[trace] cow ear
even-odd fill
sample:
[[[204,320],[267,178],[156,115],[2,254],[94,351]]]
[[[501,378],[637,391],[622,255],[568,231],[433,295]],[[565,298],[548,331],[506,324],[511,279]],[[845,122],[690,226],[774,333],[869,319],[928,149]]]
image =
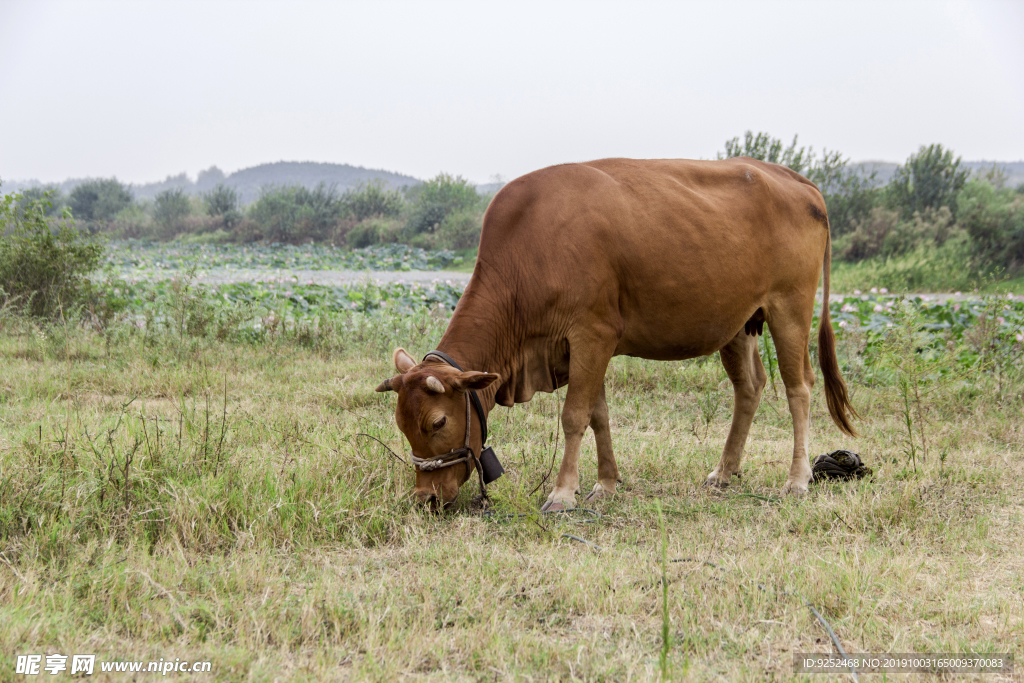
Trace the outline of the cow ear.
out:
[[[461,373],[453,379],[452,385],[462,390],[481,390],[486,388],[496,381],[500,380],[500,375],[492,373],[470,371]]]
[[[393,357],[393,361],[398,372],[403,374],[416,365],[415,361],[402,347],[395,350]]]

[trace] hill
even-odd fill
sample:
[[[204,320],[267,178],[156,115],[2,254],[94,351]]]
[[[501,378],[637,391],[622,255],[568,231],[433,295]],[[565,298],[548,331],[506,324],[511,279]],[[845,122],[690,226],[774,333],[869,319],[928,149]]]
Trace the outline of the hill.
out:
[[[250,203],[258,197],[260,188],[265,186],[297,184],[313,188],[321,182],[335,186],[341,191],[359,186],[373,180],[380,180],[392,188],[418,185],[421,181],[413,177],[393,172],[342,164],[280,161],[251,167],[226,175],[216,166],[200,172],[196,180],[191,180],[184,172],[157,182],[131,185],[131,189],[136,198],[152,198],[165,189],[181,188],[190,194],[205,192],[220,182],[236,189],[243,204]],[[5,181],[2,188],[3,193],[13,192],[41,185],[37,180],[22,181]],[[55,184],[66,194],[87,179],[80,178],[67,180]]]

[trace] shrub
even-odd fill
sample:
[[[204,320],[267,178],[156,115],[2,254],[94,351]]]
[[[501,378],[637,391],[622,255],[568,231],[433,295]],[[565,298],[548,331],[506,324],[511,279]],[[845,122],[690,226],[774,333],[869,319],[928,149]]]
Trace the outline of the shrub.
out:
[[[854,222],[852,231],[836,239],[834,249],[839,259],[856,261],[877,256],[889,257],[903,255],[920,247],[941,246],[958,228],[953,224],[951,210],[944,206],[937,209],[928,209],[923,212],[916,212],[910,220],[900,220],[899,212],[876,206],[865,220]]]
[[[474,186],[460,176],[453,176],[442,173],[418,187],[416,193],[417,197],[407,224],[407,231],[412,235],[424,233],[431,233],[438,229],[446,217],[457,212],[471,209],[479,206],[481,202]]]
[[[20,203],[20,195],[12,194],[0,199],[0,234],[4,235],[0,243],[0,288],[4,297],[16,308],[33,316],[52,318],[87,298],[90,287],[87,275],[98,267],[102,254],[102,247],[94,240],[84,237],[75,227],[68,214],[51,224],[46,215],[47,203],[44,199]]]
[[[154,236],[155,230],[153,219],[140,204],[135,203],[119,212],[114,218],[109,227],[111,233],[115,236],[121,238],[141,238]]]
[[[191,214],[191,203],[189,197],[182,188],[172,188],[159,192],[155,198],[153,210],[153,217],[159,229],[160,235],[165,238],[171,238],[183,232],[187,232],[185,221]]]
[[[52,185],[39,186],[27,189],[20,192],[21,197],[18,204],[27,206],[30,202],[41,201],[45,207],[45,212],[47,216],[60,216],[63,210],[66,206],[66,199],[58,186]]]
[[[86,181],[74,188],[71,192],[68,199],[68,205],[73,215],[76,219],[93,223],[111,221],[120,212],[133,203],[133,196],[129,188],[114,178]]]
[[[250,216],[259,227],[265,239],[280,242],[296,242],[309,239],[322,240],[330,237],[336,225],[344,216],[344,207],[335,187],[321,183],[311,190],[303,186],[270,187],[262,189],[260,196],[250,209]]]
[[[436,232],[436,247],[458,251],[478,247],[482,228],[482,213],[474,210],[462,210],[445,217]]]
[[[877,207],[872,210],[867,218],[854,222],[852,230],[834,240],[833,250],[837,258],[843,260],[858,261],[878,255],[882,252],[883,244],[890,233],[894,231],[899,221],[899,212],[886,209],[882,207]]]
[[[953,233],[942,246],[922,245],[902,255],[885,257],[878,256],[853,263],[839,261],[833,262],[832,279],[833,292],[851,292],[855,289],[867,289],[871,287],[886,287],[893,293],[968,290],[978,287],[995,278],[997,274],[977,264],[971,257],[971,246],[968,236],[962,232]]]
[[[1008,189],[1002,189],[982,180],[971,180],[958,197],[958,209],[962,224],[972,239],[975,254],[989,263],[1012,271],[1024,267],[1024,194]]]
[[[362,248],[378,244],[394,243],[400,241],[405,225],[399,220],[378,217],[365,220],[351,227],[347,234],[345,242],[352,248]]]
[[[405,204],[402,194],[396,190],[388,190],[382,180],[376,179],[355,190],[349,190],[343,195],[341,200],[347,210],[356,221],[361,221],[373,217],[395,217],[401,213]]]
[[[220,218],[224,226],[229,229],[233,227],[241,217],[239,210],[239,196],[237,190],[222,183],[218,183],[213,189],[202,194],[202,201],[208,216]]]

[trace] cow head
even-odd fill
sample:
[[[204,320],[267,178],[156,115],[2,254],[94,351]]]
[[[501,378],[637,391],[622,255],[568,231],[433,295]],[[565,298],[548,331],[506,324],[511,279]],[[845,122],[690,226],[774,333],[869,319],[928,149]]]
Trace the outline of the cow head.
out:
[[[393,359],[398,375],[383,382],[375,389],[379,392],[393,391],[397,393],[396,423],[411,445],[413,455],[422,459],[432,459],[465,446],[467,410],[466,393],[471,390],[482,390],[500,378],[497,374],[473,371],[460,371],[439,361],[432,360],[419,364],[403,349],[399,348],[394,352]],[[459,488],[471,476],[474,466],[471,460],[432,471],[416,471],[415,496],[420,502],[436,508],[440,503],[449,504],[456,498]],[[474,410],[471,414],[470,446],[478,457],[482,447],[480,426]]]

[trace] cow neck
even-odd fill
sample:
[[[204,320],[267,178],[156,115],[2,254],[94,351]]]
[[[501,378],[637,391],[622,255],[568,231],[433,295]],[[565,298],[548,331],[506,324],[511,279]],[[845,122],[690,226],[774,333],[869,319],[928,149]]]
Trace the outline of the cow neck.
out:
[[[495,372],[502,378],[485,389],[477,391],[485,415],[489,415],[495,404],[495,397],[501,382],[507,378],[507,361],[498,354],[492,343],[493,335],[479,330],[487,330],[488,326],[475,323],[463,327],[457,313],[450,324],[448,329],[436,348],[455,359],[465,371]]]

